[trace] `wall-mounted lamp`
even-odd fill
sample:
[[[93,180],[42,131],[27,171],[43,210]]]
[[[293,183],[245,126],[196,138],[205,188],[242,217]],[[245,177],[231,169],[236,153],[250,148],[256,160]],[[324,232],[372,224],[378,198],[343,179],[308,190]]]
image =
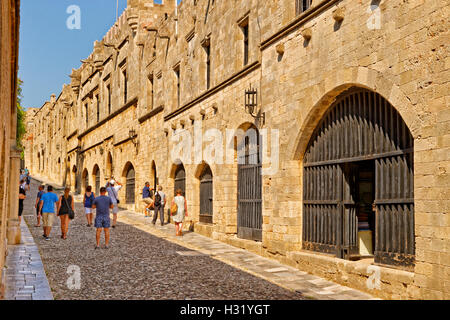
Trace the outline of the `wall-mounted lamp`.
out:
[[[129,132],[129,137],[132,142],[133,143],[136,148],[138,144],[136,137],[137,139],[137,134],[135,130],[136,129],[130,129]]]
[[[258,92],[256,88],[252,88],[251,84],[249,89],[245,91],[245,108],[246,112],[250,114],[251,116],[257,120],[261,120],[264,125],[265,122],[265,112],[261,113],[260,111],[256,111],[256,110],[258,106]]]

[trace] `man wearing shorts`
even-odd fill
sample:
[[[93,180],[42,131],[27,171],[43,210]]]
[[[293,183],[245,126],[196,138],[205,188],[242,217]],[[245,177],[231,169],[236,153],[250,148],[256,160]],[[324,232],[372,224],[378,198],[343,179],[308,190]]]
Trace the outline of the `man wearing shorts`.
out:
[[[108,196],[106,196],[106,188],[102,187],[100,190],[100,196],[94,199],[92,206],[93,209],[96,209],[95,228],[97,228],[96,233],[96,245],[95,249],[99,249],[100,245],[101,231],[104,230],[105,236],[105,248],[108,248],[110,233],[109,234],[110,222],[110,209],[114,209],[114,205],[112,199]]]
[[[122,187],[122,183],[118,182],[116,187],[116,182],[115,180],[111,180],[109,184],[111,185],[107,188],[108,194],[112,201],[114,206],[113,211],[113,223],[112,228],[115,228],[117,219],[117,214],[119,210],[118,207],[118,193]]]
[[[150,183],[148,182],[146,182],[142,192],[143,202],[144,203],[145,217],[149,217],[150,209],[152,207],[153,201],[151,197]]]
[[[58,196],[53,192],[53,186],[48,186],[47,190],[48,192],[42,195],[40,202],[40,212],[42,212],[44,235],[45,240],[50,240],[49,236],[51,231],[55,215],[56,209],[55,207],[59,200]]]
[[[44,191],[44,186],[42,185],[40,185],[38,189],[39,189],[39,191],[36,198],[36,202],[35,204],[37,219],[37,223],[35,227],[40,227],[41,214],[40,209],[40,201],[42,196],[45,192]]]

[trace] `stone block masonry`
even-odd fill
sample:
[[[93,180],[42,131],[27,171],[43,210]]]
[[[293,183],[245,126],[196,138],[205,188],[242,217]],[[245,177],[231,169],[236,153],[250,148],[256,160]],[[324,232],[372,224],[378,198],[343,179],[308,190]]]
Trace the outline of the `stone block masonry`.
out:
[[[146,181],[163,186],[170,201],[176,188],[182,187],[188,201],[188,212],[197,232],[383,298],[392,299],[446,299],[450,297],[448,272],[439,272],[448,268],[449,202],[445,187],[449,184],[449,91],[448,3],[440,1],[362,1],[341,0],[315,1],[305,10],[296,11],[296,0],[270,1],[183,1],[175,14],[173,4],[155,5],[149,0],[128,1],[127,9],[103,39],[95,43],[93,51],[80,68],[72,70],[71,83],[32,114],[29,129],[32,139],[26,140],[27,166],[32,172],[82,193],[87,185],[103,186],[112,176],[124,185],[119,197],[124,208],[142,213],[141,192]],[[255,129],[268,131],[267,141],[261,140],[261,149],[278,158],[275,171],[258,178],[238,163],[240,147],[248,143],[239,135],[228,143],[232,161],[221,163],[207,156],[215,137],[225,137],[227,131]],[[373,255],[361,258],[357,236],[364,220],[364,212],[375,219],[368,225],[373,235]],[[204,139],[199,146],[194,140],[182,150],[192,150],[189,156],[175,155],[180,146],[176,139],[184,135],[196,136],[199,122]],[[361,206],[364,175],[368,176],[373,193],[365,209]],[[246,107],[246,91],[255,91],[256,103],[253,113],[266,116],[255,120]],[[359,187],[349,182],[352,170],[358,170]],[[205,138],[209,129],[218,129],[209,141]],[[279,133],[279,144],[270,135],[275,131]],[[262,163],[262,169],[273,167],[274,163]],[[207,168],[211,171],[212,179],[206,179]],[[222,138],[224,158],[227,150]],[[326,199],[325,190],[334,195]],[[311,159],[310,153],[323,160]]]

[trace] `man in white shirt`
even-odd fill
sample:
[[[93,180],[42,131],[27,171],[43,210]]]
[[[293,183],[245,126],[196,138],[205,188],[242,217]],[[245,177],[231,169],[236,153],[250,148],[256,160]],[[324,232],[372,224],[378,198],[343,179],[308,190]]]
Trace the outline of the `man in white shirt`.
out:
[[[119,192],[123,185],[119,182],[117,182],[113,179],[109,182],[109,186],[107,188],[108,195],[111,199],[113,203],[114,206],[112,211],[113,213],[113,223],[112,228],[115,228],[117,219],[117,214],[119,210],[118,208],[119,198]]]

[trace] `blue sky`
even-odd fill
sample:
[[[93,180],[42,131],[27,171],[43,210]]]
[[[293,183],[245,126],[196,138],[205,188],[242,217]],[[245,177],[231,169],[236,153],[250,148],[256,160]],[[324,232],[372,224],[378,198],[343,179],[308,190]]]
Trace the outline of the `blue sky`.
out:
[[[73,68],[79,68],[81,64],[80,60],[86,58],[92,51],[94,41],[102,38],[114,23],[116,19],[116,0],[21,0],[21,17],[19,55],[19,77],[24,81],[23,90],[23,107],[41,107],[45,101],[49,100],[52,92],[58,96],[64,83],[70,83],[69,75]],[[70,5],[78,5],[81,10],[81,30],[68,30],[66,23],[71,14],[65,12]],[[126,7],[127,0],[119,0],[119,16]]]

